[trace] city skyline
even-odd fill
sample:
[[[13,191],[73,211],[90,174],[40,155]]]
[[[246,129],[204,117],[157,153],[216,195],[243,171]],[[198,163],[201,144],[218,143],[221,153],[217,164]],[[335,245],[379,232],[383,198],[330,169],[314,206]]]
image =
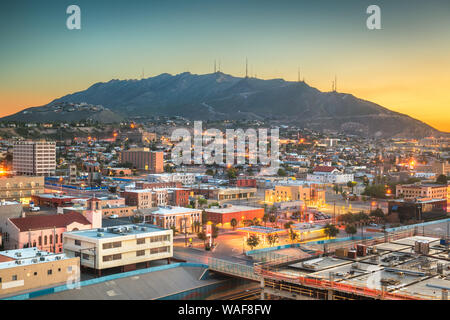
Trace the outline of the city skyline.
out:
[[[144,70],[145,78],[164,73],[176,74],[188,71],[197,74],[212,73],[215,59],[222,72],[241,77],[245,76],[245,65],[247,57],[249,74],[262,79],[281,78],[290,81],[297,81],[299,69],[308,84],[322,91],[330,91],[336,74],[337,90],[377,103],[389,109],[410,115],[442,131],[450,131],[450,119],[445,112],[449,103],[450,65],[447,58],[450,48],[448,36],[439,32],[450,28],[448,17],[450,5],[443,1],[434,1],[425,4],[418,1],[398,1],[394,4],[380,0],[382,30],[367,30],[366,25],[368,1],[347,1],[343,3],[328,1],[313,4],[302,1],[283,1],[275,3],[266,1],[223,1],[211,2],[199,0],[186,3],[181,1],[155,2],[135,1],[131,6],[123,1],[111,3],[104,1],[77,1],[81,9],[82,30],[67,30],[65,23],[67,18],[66,9],[72,3],[55,1],[44,7],[32,2],[8,3],[0,15],[0,37],[4,49],[0,54],[0,70],[1,116],[12,114],[29,107],[44,105],[63,95],[83,90],[97,82],[106,82],[112,79],[138,79]]]

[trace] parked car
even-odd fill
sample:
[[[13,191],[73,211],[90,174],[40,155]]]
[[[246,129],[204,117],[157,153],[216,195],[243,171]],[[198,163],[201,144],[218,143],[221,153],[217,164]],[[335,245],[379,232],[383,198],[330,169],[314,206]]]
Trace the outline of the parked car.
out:
[[[32,212],[36,212],[40,211],[40,207],[34,206],[32,207],[30,207],[30,211]]]
[[[109,218],[110,219],[116,219],[120,217],[116,214],[112,214],[114,215],[110,215]]]

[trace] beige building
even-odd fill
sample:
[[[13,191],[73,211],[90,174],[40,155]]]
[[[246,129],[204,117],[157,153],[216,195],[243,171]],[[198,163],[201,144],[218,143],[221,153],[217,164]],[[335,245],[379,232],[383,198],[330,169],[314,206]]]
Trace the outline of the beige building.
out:
[[[27,203],[31,200],[31,196],[38,194],[44,193],[44,176],[13,176],[11,177],[0,177],[0,200],[11,201],[19,201],[23,203]]]
[[[448,194],[448,185],[420,184],[409,184],[405,185],[396,185],[396,197],[406,199],[428,198],[433,199],[446,199]]]
[[[265,192],[265,203],[272,204],[277,202],[298,201],[304,201],[307,205],[312,206],[317,206],[325,204],[325,191],[320,188],[318,184],[285,183],[287,184],[283,184],[275,185],[273,189],[267,189]]]
[[[0,297],[11,296],[16,294],[39,290],[40,289],[66,284],[74,284],[79,281],[80,272],[80,261],[78,257],[69,258],[64,254],[55,254],[44,251],[41,251],[36,248],[24,248],[24,249],[0,251]]]
[[[22,175],[45,176],[54,175],[56,168],[56,146],[55,142],[39,141],[19,141],[13,144],[13,170],[18,174]]]
[[[123,225],[115,227],[94,229],[68,232],[64,233],[64,253],[69,257],[80,257],[81,266],[97,270],[101,275],[101,270],[113,268],[119,268],[123,271],[128,271],[133,270],[142,265],[148,267],[150,261],[171,258],[173,254],[173,234],[172,230],[159,228],[153,225],[143,224],[134,224],[130,225]]]
[[[156,210],[152,211],[145,215],[145,221],[152,224],[159,226],[163,228],[171,228],[173,227],[180,232],[184,232],[191,233],[192,231],[193,225],[195,221],[201,222],[202,210],[180,207],[165,206],[167,207],[160,207]]]
[[[119,159],[121,163],[131,163],[136,169],[149,171],[152,173],[160,173],[164,172],[164,153],[160,151],[152,151],[148,148],[132,148],[125,151],[120,152]]]

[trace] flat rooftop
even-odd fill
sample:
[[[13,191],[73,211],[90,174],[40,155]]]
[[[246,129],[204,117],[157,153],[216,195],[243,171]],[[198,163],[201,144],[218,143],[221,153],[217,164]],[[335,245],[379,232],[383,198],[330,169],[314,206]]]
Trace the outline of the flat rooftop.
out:
[[[161,215],[165,215],[184,214],[197,213],[201,212],[201,210],[182,207],[170,206],[166,206],[168,207],[160,207],[159,206],[157,210],[151,212],[151,214]]]
[[[238,205],[231,205],[233,206],[221,207],[223,208],[217,207],[213,207],[206,209],[204,209],[208,212],[223,214],[225,214],[237,212],[241,212],[257,210],[263,210],[263,208],[246,206]]]
[[[45,262],[61,260],[68,259],[64,253],[55,254],[45,251],[40,250],[34,247],[32,248],[28,248],[18,249],[12,250],[0,251],[0,269],[3,269],[21,266],[41,263]]]
[[[128,224],[124,225],[116,226],[105,228],[100,228],[84,230],[74,231],[63,233],[66,234],[76,235],[93,239],[117,238],[120,237],[132,235],[142,235],[155,232],[168,231],[169,229],[162,228],[155,225],[147,224]],[[99,237],[99,233],[103,234]]]

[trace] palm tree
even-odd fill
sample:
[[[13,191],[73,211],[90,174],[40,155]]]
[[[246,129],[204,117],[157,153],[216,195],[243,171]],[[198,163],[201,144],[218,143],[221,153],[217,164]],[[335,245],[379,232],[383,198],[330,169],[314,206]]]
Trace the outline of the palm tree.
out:
[[[253,251],[253,248],[258,246],[259,244],[259,237],[255,235],[251,235],[247,240],[247,244]]]
[[[269,245],[269,246],[273,246],[278,240],[278,235],[276,234],[269,234],[267,237],[267,238]]]
[[[268,213],[265,213],[262,219],[264,223],[265,228],[268,220],[269,220],[269,216]]]

